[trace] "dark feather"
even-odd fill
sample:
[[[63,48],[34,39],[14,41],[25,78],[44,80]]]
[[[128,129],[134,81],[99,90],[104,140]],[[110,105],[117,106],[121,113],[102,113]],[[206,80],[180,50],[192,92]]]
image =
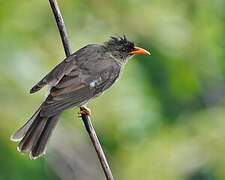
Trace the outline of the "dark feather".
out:
[[[36,143],[32,148],[31,155],[30,153],[31,158],[36,158],[44,154],[45,152],[46,147],[48,140],[50,137],[58,121],[58,116],[54,116],[54,117],[48,119],[44,128],[44,130],[43,130],[41,135]]]
[[[76,81],[74,78],[74,82],[84,82],[86,83],[79,83],[81,84],[76,86],[70,85],[68,83],[68,86],[60,89],[56,88],[59,85],[61,88],[60,83],[54,88],[52,88],[51,93],[43,104],[40,113],[43,116],[53,116],[58,113],[63,111],[66,109],[73,107],[81,106],[82,105],[94,97],[99,96],[101,93],[112,85],[118,77],[121,69],[121,67],[114,62],[114,65],[103,71],[97,75],[90,78]],[[96,81],[95,86],[91,88],[91,83]],[[72,86],[73,88],[70,87]]]
[[[76,71],[77,70],[77,66],[75,62],[76,57],[76,53],[74,53],[74,54],[67,58],[59,64],[49,73],[40,81],[35,85],[31,88],[30,93],[34,93],[41,89],[42,88],[46,85],[48,85],[55,86],[64,76],[68,74],[72,71]]]
[[[34,159],[42,155],[43,155],[48,140],[52,132],[53,131],[58,120],[58,115],[51,117],[42,117],[39,113],[34,120],[25,134],[25,135],[18,145],[18,150],[23,153],[30,153],[30,157],[33,159]]]
[[[112,36],[110,40],[105,43],[109,48],[113,49],[117,49],[124,48],[129,52],[133,49],[134,49],[134,43],[128,40],[126,36],[125,35],[122,37],[114,37]]]
[[[40,108],[39,108],[27,122],[18,130],[10,137],[11,140],[16,142],[21,140],[25,135],[29,128],[33,123],[38,114],[39,114]]]
[[[46,122],[43,118],[38,115],[28,130],[26,134],[23,138],[19,144],[18,149],[20,152],[24,153],[28,153],[32,150],[32,146],[35,144],[39,137],[44,127]]]

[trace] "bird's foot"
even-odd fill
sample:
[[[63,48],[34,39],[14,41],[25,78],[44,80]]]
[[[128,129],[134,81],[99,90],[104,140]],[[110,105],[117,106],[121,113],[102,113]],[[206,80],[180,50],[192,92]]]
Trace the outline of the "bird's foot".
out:
[[[91,116],[91,110],[85,106],[81,106],[80,109],[79,113],[78,111],[79,117],[82,117],[82,115],[87,116]]]

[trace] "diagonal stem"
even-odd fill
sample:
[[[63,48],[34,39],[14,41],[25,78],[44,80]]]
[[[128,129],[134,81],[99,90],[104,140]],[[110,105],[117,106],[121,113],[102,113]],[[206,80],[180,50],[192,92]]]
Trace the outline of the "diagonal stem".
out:
[[[63,18],[59,8],[58,4],[56,0],[49,0],[54,16],[57,24],[60,35],[64,49],[66,57],[70,56],[72,53],[71,47],[69,41],[67,32]]]
[[[114,180],[113,176],[111,171],[104,153],[102,149],[101,145],[95,132],[95,130],[91,122],[90,116],[82,114],[82,116],[81,116],[86,129],[88,133],[94,147],[97,153],[98,157],[99,160],[102,166],[105,176],[107,180]],[[71,55],[72,54],[71,47],[69,41],[68,36],[63,18],[60,11],[58,4],[56,0],[49,0],[55,19],[57,24],[60,35],[63,45],[66,56],[67,57]]]

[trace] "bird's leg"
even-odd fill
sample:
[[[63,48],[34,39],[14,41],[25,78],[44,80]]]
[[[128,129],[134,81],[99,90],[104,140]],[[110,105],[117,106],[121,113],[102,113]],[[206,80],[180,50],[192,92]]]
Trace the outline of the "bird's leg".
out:
[[[78,117],[81,117],[83,115],[91,116],[91,110],[84,105],[85,106],[81,106],[80,109],[81,110],[77,113],[81,116]]]

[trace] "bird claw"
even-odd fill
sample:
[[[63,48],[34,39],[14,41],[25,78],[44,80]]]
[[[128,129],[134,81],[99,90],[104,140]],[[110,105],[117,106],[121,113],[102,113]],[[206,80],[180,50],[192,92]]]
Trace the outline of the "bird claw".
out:
[[[80,109],[79,113],[78,111],[79,116],[77,117],[87,116],[91,116],[91,110],[88,108],[84,106],[81,106]]]

